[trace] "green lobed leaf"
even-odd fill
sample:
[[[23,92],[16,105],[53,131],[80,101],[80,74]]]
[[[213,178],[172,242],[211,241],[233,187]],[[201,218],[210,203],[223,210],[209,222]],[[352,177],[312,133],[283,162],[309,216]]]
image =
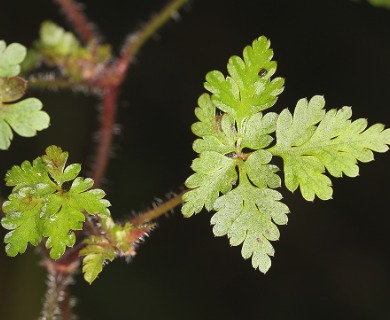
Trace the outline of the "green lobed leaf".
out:
[[[84,279],[90,284],[94,281],[101,272],[103,268],[104,264],[107,260],[112,261],[115,257],[115,250],[114,248],[105,237],[99,236],[91,236],[85,240],[86,247],[80,251],[80,256],[84,256],[83,261],[83,265],[82,269],[84,274]]]
[[[263,273],[267,272],[271,265],[271,261],[269,257],[274,255],[274,250],[269,241],[274,241],[279,239],[279,232],[275,224],[286,224],[288,210],[287,206],[278,201],[282,198],[279,192],[266,188],[257,188],[247,181],[243,179],[238,187],[217,199],[214,204],[213,209],[217,211],[212,217],[211,222],[214,226],[213,231],[216,236],[222,236],[227,235],[232,246],[243,244],[242,251],[242,256],[246,259],[252,257],[252,264],[254,268],[258,268]]]
[[[42,111],[42,104],[37,98],[30,98],[11,104],[0,104],[0,149],[4,150],[9,148],[13,135],[11,128],[18,134],[24,137],[30,137],[35,136],[37,132],[47,128],[49,125],[50,118],[46,112]]]
[[[13,77],[17,76],[20,72],[20,65],[24,59],[26,55],[26,48],[20,44],[16,43],[13,43],[7,46],[4,41],[0,40],[0,77]]]
[[[368,128],[366,119],[359,119],[352,122],[350,118],[352,114],[351,108],[345,107],[339,110],[332,109],[325,113],[323,109],[325,102],[324,98],[320,96],[314,96],[311,100],[301,99],[298,103],[293,116],[286,108],[280,115],[277,122],[276,136],[277,140],[275,147],[268,150],[273,154],[282,157],[284,162],[285,182],[287,188],[291,191],[295,191],[299,187],[305,200],[312,201],[316,196],[324,200],[332,198],[331,180],[325,174],[325,168],[333,177],[340,177],[344,174],[350,177],[354,177],[358,175],[359,170],[357,162],[368,162],[374,160],[373,151],[380,152],[386,152],[390,143],[390,129],[384,130],[383,124],[376,124]]]
[[[205,88],[212,93],[212,100],[216,107],[223,111],[232,115],[236,118],[239,123],[245,118],[271,107],[275,104],[277,97],[283,90],[284,80],[281,78],[270,79],[276,70],[276,62],[272,61],[273,52],[270,48],[270,42],[266,37],[262,36],[253,41],[252,46],[245,47],[243,54],[243,59],[235,55],[229,59],[228,66],[229,77],[225,77],[220,71],[211,71],[206,76]]]
[[[6,244],[6,251],[9,256],[13,257],[20,253],[25,253],[28,243],[30,243],[35,246],[40,243],[42,236],[42,222],[40,218],[40,215],[42,207],[42,199],[33,199],[29,197],[28,190],[21,190],[25,192],[11,194],[9,197],[9,201],[4,201],[2,209],[6,216],[2,219],[1,223],[4,228],[11,231],[6,234],[4,241]]]
[[[185,203],[182,208],[183,214],[188,217],[196,213],[200,212],[203,207],[210,211],[212,208],[214,201],[219,197],[219,193],[227,193],[237,181],[236,162],[235,160],[224,156],[214,151],[207,151],[202,153],[199,158],[193,161],[192,169],[196,172],[188,178],[185,183],[187,187],[192,189],[184,194],[183,199]]]
[[[101,272],[105,263],[108,261],[112,261],[116,256],[123,256],[128,258],[135,255],[134,245],[146,234],[151,230],[152,225],[145,225],[138,227],[132,226],[129,222],[122,225],[115,224],[111,217],[107,216],[102,216],[100,220],[102,226],[106,233],[104,236],[91,236],[84,240],[85,248],[80,251],[80,256],[84,256],[83,261],[83,271],[85,280],[91,284]]]
[[[283,224],[287,222],[286,214],[289,208],[278,201],[282,198],[279,193],[270,189],[280,187],[281,183],[280,177],[276,174],[279,169],[270,163],[273,155],[264,149],[274,140],[271,134],[275,132],[278,115],[274,113],[263,114],[262,111],[272,106],[283,89],[283,78],[271,79],[276,69],[276,63],[271,60],[274,52],[269,48],[270,42],[264,37],[260,37],[244,50],[243,59],[235,56],[230,59],[228,65],[229,76],[225,78],[221,72],[213,71],[207,74],[205,86],[213,95],[203,94],[199,99],[195,113],[199,121],[192,125],[192,130],[199,138],[193,143],[193,148],[200,156],[193,161],[192,168],[196,172],[187,179],[186,185],[190,190],[184,194],[182,212],[187,217],[199,212],[204,207],[207,211],[218,210],[211,220],[215,236],[228,235],[233,246],[243,243],[243,258],[252,257],[253,266],[264,272],[268,270],[273,249],[268,240],[276,240],[279,236],[278,230],[271,220],[274,219],[276,223]]]
[[[67,153],[62,151],[60,147],[53,146],[46,148],[46,154],[34,160],[32,164],[26,160],[21,166],[14,166],[6,173],[6,185],[14,187],[8,200],[3,205],[3,210],[6,214],[2,221],[2,225],[10,231],[5,238],[7,254],[12,256],[25,251],[28,243],[36,245],[41,241],[42,237],[47,237],[46,247],[50,249],[50,256],[54,259],[60,258],[67,248],[73,246],[75,242],[75,235],[73,231],[82,229],[85,218],[84,212],[106,216],[111,215],[107,207],[111,204],[104,199],[105,193],[99,189],[90,189],[93,185],[93,179],[76,178],[81,168],[79,164],[72,164],[66,167]],[[68,191],[62,187],[63,182],[72,180],[75,179]]]

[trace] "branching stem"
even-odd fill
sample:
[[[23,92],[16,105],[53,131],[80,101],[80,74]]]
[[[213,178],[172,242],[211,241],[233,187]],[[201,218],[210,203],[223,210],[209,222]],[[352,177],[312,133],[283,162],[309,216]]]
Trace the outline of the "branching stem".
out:
[[[101,81],[96,84],[100,87],[103,93],[103,109],[101,121],[101,126],[98,146],[94,158],[94,164],[92,170],[92,176],[95,182],[95,187],[99,187],[105,174],[109,160],[112,142],[113,138],[113,134],[117,109],[117,104],[119,89],[123,82],[127,71],[133,58],[150,37],[172,17],[188,0],[173,0],[159,13],[152,18],[143,28],[131,36],[125,45],[121,55],[110,67],[107,71],[107,78],[103,77]]]

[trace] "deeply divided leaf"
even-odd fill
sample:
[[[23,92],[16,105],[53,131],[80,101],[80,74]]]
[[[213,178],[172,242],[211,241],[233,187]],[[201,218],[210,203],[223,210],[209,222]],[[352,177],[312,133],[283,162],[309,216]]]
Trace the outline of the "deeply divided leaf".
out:
[[[265,37],[261,37],[244,49],[243,58],[235,56],[230,59],[228,65],[229,76],[225,77],[220,71],[213,71],[207,74],[205,86],[213,95],[203,94],[199,99],[195,113],[199,121],[192,125],[193,132],[199,137],[193,144],[193,149],[200,155],[192,163],[193,174],[186,180],[186,185],[190,190],[184,194],[183,214],[187,217],[199,212],[204,208],[209,211],[216,210],[211,222],[215,225],[213,231],[216,236],[228,235],[231,245],[243,244],[242,254],[244,258],[252,257],[253,266],[263,272],[267,271],[270,266],[270,257],[274,252],[269,240],[277,240],[280,236],[275,224],[285,224],[287,220],[286,215],[288,208],[280,202],[281,194],[269,188],[278,188],[282,182],[277,174],[278,168],[270,163],[273,155],[264,149],[274,140],[271,134],[275,131],[278,116],[274,113],[263,114],[262,111],[272,106],[283,89],[283,78],[270,79],[276,70],[276,63],[272,60],[273,52],[269,47],[270,43]]]
[[[304,198],[311,201],[316,196],[324,200],[332,198],[331,180],[325,174],[325,168],[333,177],[340,177],[344,174],[350,177],[355,177],[359,174],[358,162],[368,162],[374,160],[373,151],[380,152],[386,152],[390,143],[390,129],[384,130],[383,124],[375,124],[367,129],[367,120],[361,119],[353,121],[349,120],[352,114],[351,108],[345,107],[338,110],[334,109],[324,112],[325,99],[321,96],[314,96],[311,100],[301,99],[298,103],[293,115],[286,108],[280,115],[277,122],[276,135],[277,139],[276,146],[270,149],[271,153],[283,157],[286,188],[294,192],[299,186]]]
[[[216,236],[220,236],[227,235],[230,240],[230,244],[234,246],[242,244],[242,256],[246,259],[252,257],[252,266],[263,272],[267,272],[271,265],[271,261],[269,257],[274,255],[274,250],[269,241],[274,241],[279,239],[279,232],[275,224],[286,224],[288,210],[287,206],[278,201],[282,198],[279,192],[266,188],[257,188],[247,181],[241,182],[238,187],[215,201],[213,209],[217,211],[212,217],[211,222],[214,226],[213,231]]]
[[[211,219],[215,236],[227,235],[232,246],[242,244],[242,254],[245,259],[252,257],[252,265],[264,273],[269,269],[274,250],[270,242],[279,239],[279,232],[276,225],[287,224],[288,207],[280,202],[282,198],[279,192],[272,190],[281,186],[281,180],[277,173],[280,169],[271,162],[274,155],[283,158],[285,183],[289,190],[294,191],[299,187],[305,200],[313,200],[316,196],[322,199],[330,199],[332,195],[331,181],[326,172],[335,177],[347,176],[354,177],[358,175],[358,161],[365,162],[373,160],[373,151],[386,152],[390,143],[390,129],[385,130],[383,125],[377,124],[367,128],[367,121],[363,119],[351,121],[351,108],[345,107],[339,110],[324,111],[325,100],[320,96],[315,96],[310,101],[303,99],[299,101],[293,113],[286,109],[279,114],[263,112],[274,105],[278,96],[283,90],[284,81],[280,78],[271,79],[276,70],[276,63],[272,61],[273,53],[268,39],[261,36],[243,50],[243,57],[234,56],[230,58],[227,66],[228,76],[219,71],[211,71],[206,76],[205,88],[212,94],[203,94],[199,99],[195,114],[199,121],[193,124],[192,131],[198,137],[193,144],[193,150],[199,154],[192,164],[193,174],[187,179],[186,185],[189,189],[183,197],[184,203],[182,211],[186,218],[204,209],[217,211]],[[274,140],[276,134],[276,144],[272,145]]]
[[[85,212],[89,214],[107,216],[111,213],[107,208],[110,204],[104,197],[105,193],[99,189],[90,189],[93,185],[93,180],[77,177],[80,170],[80,164],[66,165],[68,154],[55,146],[47,147],[45,155],[34,160],[32,164],[26,160],[21,166],[15,166],[6,173],[6,182],[8,186],[12,186],[13,190],[8,200],[2,205],[5,216],[2,220],[2,225],[10,231],[5,238],[7,254],[11,256],[24,252],[28,244],[37,245],[43,237],[47,237],[46,246],[50,251],[50,256],[54,259],[60,258],[68,247],[72,247],[76,240],[74,231],[82,229],[85,218]],[[62,186],[64,182],[74,180],[69,190]]]
[[[232,115],[240,122],[244,118],[269,108],[275,104],[277,97],[283,90],[284,80],[281,78],[270,79],[276,70],[276,62],[272,61],[273,52],[270,48],[270,41],[263,36],[253,41],[252,46],[247,46],[243,52],[243,58],[236,56],[230,58],[227,66],[229,74],[226,78],[220,71],[211,71],[206,76],[205,88],[212,93],[212,99],[216,107],[223,111]]]

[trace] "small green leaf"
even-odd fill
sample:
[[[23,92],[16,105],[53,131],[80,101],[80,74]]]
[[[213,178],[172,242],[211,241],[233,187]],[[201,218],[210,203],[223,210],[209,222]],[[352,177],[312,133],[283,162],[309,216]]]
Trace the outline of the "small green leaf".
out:
[[[257,150],[250,155],[246,161],[244,167],[246,171],[251,182],[258,187],[261,188],[268,186],[271,188],[276,188],[280,187],[281,183],[280,177],[275,173],[279,171],[277,166],[269,164],[272,158],[272,154],[267,151],[263,150]]]
[[[24,59],[26,55],[26,48],[20,44],[16,43],[13,43],[7,46],[4,41],[0,41],[0,77],[13,77],[17,76],[20,72],[20,64]]]
[[[35,136],[37,132],[47,128],[50,120],[46,112],[41,111],[42,104],[37,98],[29,98],[16,103],[0,105],[0,149],[7,150],[13,137],[11,127],[15,132],[24,137],[30,137]]]
[[[83,271],[85,280],[90,284],[94,281],[101,272],[104,264],[106,260],[112,261],[115,257],[115,252],[114,248],[105,237],[92,236],[83,241],[87,246],[80,251],[80,256],[84,256],[83,261]]]
[[[52,50],[53,54],[67,55],[75,52],[80,48],[80,44],[76,37],[70,32],[65,32],[65,30],[54,23],[50,21],[46,21],[42,23],[40,31],[40,36],[41,44],[43,48]]]
[[[255,150],[264,148],[268,146],[274,139],[269,135],[275,131],[276,127],[276,123],[278,116],[276,113],[268,113],[264,115],[264,117],[262,113],[257,113],[249,118],[245,126],[245,134],[243,138],[242,145],[243,148],[249,148]]]

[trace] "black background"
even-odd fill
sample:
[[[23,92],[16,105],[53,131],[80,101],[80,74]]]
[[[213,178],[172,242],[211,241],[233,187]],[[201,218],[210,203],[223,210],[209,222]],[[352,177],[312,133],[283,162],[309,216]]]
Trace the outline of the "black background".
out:
[[[286,107],[292,109],[300,98],[323,93],[329,109],[352,104],[355,118],[367,117],[370,123],[390,123],[390,11],[373,7],[366,3],[346,0],[240,0],[195,0],[181,12],[179,20],[169,22],[142,50],[131,68],[121,94],[118,119],[118,133],[104,187],[113,206],[112,213],[117,220],[148,208],[155,197],[164,199],[167,192],[179,190],[190,171],[189,167],[194,156],[190,126],[195,120],[193,112],[198,97],[204,90],[202,86],[206,72],[216,68],[225,72],[227,59],[234,54],[241,54],[243,47],[262,34],[270,38],[278,65],[277,75],[286,77],[286,88],[273,111],[279,112]],[[354,179],[334,179],[334,200],[306,202],[297,191],[293,196],[285,188],[280,189],[291,210],[289,225],[280,227],[281,241],[274,243],[276,254],[270,271],[265,275],[251,268],[250,261],[242,260],[239,247],[230,248],[227,238],[214,238],[209,223],[210,215],[204,212],[191,219],[183,219],[179,211],[159,220],[158,227],[138,250],[138,254],[129,265],[120,259],[108,265],[92,286],[88,285],[79,273],[72,291],[77,300],[76,311],[81,320],[120,319],[187,319],[390,319],[390,265],[389,234],[390,220],[388,205],[390,173],[388,155],[379,154],[374,163],[361,165],[361,176]],[[37,91],[32,94],[42,99],[51,118],[51,127],[32,139],[15,137],[9,152],[1,152],[0,159],[1,176],[12,165],[42,154],[46,146],[54,143],[71,152],[70,162],[82,162],[87,170],[91,160],[94,132],[98,122],[98,100],[82,93]],[[11,320],[37,319],[45,286],[45,272],[39,265],[39,257],[31,248],[27,254],[11,259],[0,253],[0,319]],[[110,42],[118,53],[125,35],[137,29],[168,1],[102,1],[84,0],[86,13],[98,26],[104,40]],[[51,1],[3,0],[0,4],[0,38],[29,45],[37,36],[39,25],[44,19],[51,19],[67,28],[69,24]],[[6,197],[10,190],[1,187],[1,196]]]

